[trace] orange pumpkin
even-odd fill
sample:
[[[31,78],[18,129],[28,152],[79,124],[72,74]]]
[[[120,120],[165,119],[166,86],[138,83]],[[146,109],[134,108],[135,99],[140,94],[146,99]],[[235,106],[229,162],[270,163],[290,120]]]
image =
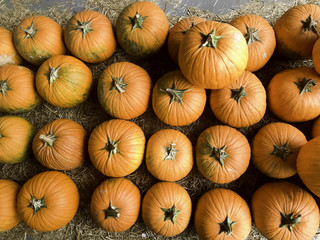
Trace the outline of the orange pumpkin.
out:
[[[25,67],[16,65],[9,65],[0,67],[0,93],[1,91],[0,100],[0,111],[7,112],[17,113],[18,112],[24,112],[32,109],[36,107],[40,103],[41,99],[35,89],[34,82],[35,74],[29,69]]]
[[[17,197],[20,189],[20,185],[15,182],[10,180],[0,179],[0,232],[9,230],[16,226],[21,220],[21,218],[18,213],[17,208]]]
[[[251,229],[251,216],[249,207],[243,198],[236,193],[228,189],[221,189],[217,188],[209,191],[202,195],[198,202],[195,212],[194,224],[197,232],[201,239],[224,239],[241,240],[246,239]]]
[[[174,236],[184,231],[188,225],[190,218],[192,209],[192,205],[190,197],[187,191],[182,187],[172,182],[160,182],[153,185],[147,192],[143,200],[142,205],[142,214],[143,220],[147,227],[156,233],[163,236],[167,237]]]
[[[312,58],[314,67],[317,73],[320,74],[320,40],[318,39],[315,43],[312,50]]]
[[[210,100],[210,105],[212,110],[215,115],[220,121],[229,125],[230,126],[239,128],[243,127],[247,127],[252,125],[260,121],[263,117],[265,113],[266,109],[266,92],[262,84],[258,78],[253,74],[251,72],[245,71],[243,75],[237,80],[233,82],[229,85],[221,89],[213,90],[211,91]]]
[[[314,121],[312,129],[312,137],[314,138],[320,136],[320,117],[319,117]]]
[[[228,126],[218,125],[217,126],[209,127],[201,133],[197,141],[196,150],[196,161],[198,169],[207,179],[216,183],[228,183],[240,177],[246,170],[249,164],[251,153],[250,146],[245,136],[238,131]]]
[[[115,119],[103,123],[96,127],[90,135],[88,147],[90,158],[94,166],[102,173],[107,176],[116,177],[123,177],[135,171],[139,167],[143,160],[145,144],[145,137],[143,132],[139,126],[132,122],[123,120]]]
[[[240,31],[228,24],[211,21],[207,21],[198,24],[189,30],[181,42],[178,57],[181,71],[188,81],[197,86],[202,88],[217,89],[224,87],[239,78],[243,73],[247,65],[248,57],[248,48],[245,39]]]
[[[23,60],[15,48],[13,41],[13,36],[12,32],[4,28],[0,27],[0,67],[8,64],[21,65]]]
[[[39,131],[34,137],[32,147],[35,158],[43,165],[49,168],[57,170],[71,170],[76,168],[80,166],[84,163],[86,156],[85,150],[86,142],[86,138],[87,134],[84,128],[78,123],[68,119],[58,119],[54,121],[49,123],[41,129]]]
[[[192,145],[189,139],[182,133],[176,130],[170,129],[164,129],[166,130],[161,130],[152,135],[148,142],[146,152],[146,164],[148,169],[151,173],[155,177],[160,180],[167,181],[177,181],[183,178],[188,175],[191,170],[193,166],[193,160]]]
[[[307,140],[303,133],[298,129],[288,124],[278,122],[269,124],[260,129],[254,138],[252,142],[252,159],[254,164],[258,169],[260,171],[270,177],[277,178],[285,178],[290,177],[297,173],[296,162],[299,151],[302,146],[307,143]]]
[[[43,16],[32,16],[24,19],[16,28],[13,35],[14,39],[14,43],[16,48],[22,57],[29,62],[35,65],[39,66],[46,60],[51,57],[55,55],[60,55],[66,53],[66,49],[63,40],[63,31],[59,24],[50,18]]]
[[[183,76],[180,71],[173,71],[167,73],[158,80],[153,89],[152,101],[153,109],[158,118],[165,123],[169,125],[180,126],[188,125],[195,121],[200,117],[204,110],[206,101],[206,94],[204,89],[195,86],[189,83]]]
[[[138,217],[140,209],[141,196],[138,188],[130,180],[123,178],[110,178],[101,183],[95,190],[92,196],[90,210],[91,214],[96,222],[105,230],[109,232],[121,232],[129,229],[136,221]]]
[[[126,119],[131,119],[137,117],[146,111],[148,107],[152,83],[149,74],[142,68],[132,63],[126,62],[118,62],[111,65],[103,71],[98,82],[98,95],[99,101],[105,111],[110,115],[117,118]]]
[[[249,55],[246,70],[253,72],[258,70],[264,66],[268,62],[272,55],[275,49],[276,45],[275,33],[271,25],[263,18],[259,16],[255,15],[243,15],[233,20],[230,24],[238,29],[244,36],[246,40],[248,47],[248,51]]]
[[[251,209],[253,214],[253,218],[256,226],[261,233],[268,239],[281,240],[288,239],[293,240],[312,239],[319,227],[319,209],[315,201],[310,194],[301,188],[289,182],[273,182],[262,185],[254,194],[252,198],[252,205]]]
[[[63,55],[59,55],[51,58],[42,64],[38,70],[36,77],[36,86],[39,93],[46,101],[55,106],[60,107],[72,107],[84,102],[88,98],[92,82],[92,74],[89,68],[81,61],[71,56]]]

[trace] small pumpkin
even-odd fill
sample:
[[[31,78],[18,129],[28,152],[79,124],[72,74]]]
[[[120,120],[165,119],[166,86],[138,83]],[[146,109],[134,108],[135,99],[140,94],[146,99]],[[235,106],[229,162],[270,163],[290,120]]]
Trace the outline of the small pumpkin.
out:
[[[27,61],[33,64],[38,66],[40,65],[49,58],[56,55],[61,55],[66,53],[66,49],[63,40],[63,31],[60,25],[50,18],[44,16],[38,15],[40,16],[33,16],[25,18],[16,28],[13,35],[15,47],[22,57]]]
[[[320,40],[318,39],[315,43],[312,50],[312,58],[314,67],[317,73],[320,74]]]
[[[74,57],[65,55],[59,55],[51,58],[42,64],[38,70],[36,77],[36,86],[39,93],[46,101],[55,106],[67,108],[75,106],[85,101],[88,97],[93,80],[92,79],[92,74],[89,68],[81,61]]]
[[[105,230],[109,232],[121,232],[129,229],[136,221],[138,217],[140,209],[141,195],[137,186],[133,184],[130,180],[123,178],[110,178],[101,183],[95,190],[92,196],[91,202],[90,209],[91,214],[96,222]]]
[[[20,112],[24,112],[33,109],[42,101],[35,89],[34,82],[35,74],[29,69],[25,67],[16,65],[7,65],[0,68],[0,111],[7,112],[15,113]]]
[[[267,183],[261,186],[254,194],[252,198],[251,208],[255,224],[258,230],[268,239],[280,240],[287,239],[293,240],[312,239],[319,227],[319,209],[315,201],[310,194],[301,188],[289,182],[273,182],[271,183]]]
[[[276,45],[275,33],[271,25],[263,18],[259,16],[255,15],[244,15],[237,18],[230,22],[230,24],[238,29],[244,36],[246,40],[248,47],[248,53],[249,53],[247,66],[246,69],[247,71],[254,72],[262,68],[270,59],[275,49]]]
[[[320,117],[319,117],[314,121],[312,129],[312,137],[314,138],[320,136]]]
[[[283,120],[290,122],[302,122],[311,120],[320,115],[320,74],[319,76],[313,68],[302,67],[283,71],[275,75],[270,82],[268,88],[269,107],[273,113]]]
[[[71,170],[76,168],[80,166],[84,163],[86,156],[85,150],[86,142],[86,138],[87,134],[84,128],[78,123],[68,119],[58,119],[51,122],[46,125],[38,131],[33,140],[32,147],[35,158],[43,165],[49,168],[57,170]]]
[[[23,61],[21,57],[15,48],[13,41],[13,36],[12,32],[4,28],[0,27],[0,67],[9,64],[18,65],[22,64],[22,60]]]
[[[116,34],[120,45],[127,54],[137,57],[147,57],[152,55],[159,51],[160,49],[165,43],[169,30],[169,24],[165,14],[158,6],[153,3],[145,1],[139,1],[131,4],[124,8],[117,18],[116,25]]]
[[[147,227],[156,233],[163,236],[167,237],[174,236],[184,231],[188,225],[190,219],[192,208],[191,198],[186,190],[182,187],[175,183],[171,182],[160,182],[153,185],[147,192],[144,197],[142,204],[142,214],[143,220]]]
[[[17,197],[20,189],[20,185],[15,182],[10,180],[0,179],[0,232],[5,231],[7,231],[15,227],[21,220],[21,218],[18,213],[17,208]]]
[[[194,220],[195,228],[201,239],[224,239],[243,240],[249,235],[251,228],[251,217],[250,210],[244,199],[232,190],[217,188],[204,193],[199,200],[195,212],[195,216]]]
[[[182,133],[176,130],[170,129],[165,129],[157,132],[151,136],[147,144],[146,153],[146,164],[148,169],[154,177],[160,180],[167,181],[177,181],[183,178],[188,175],[191,170],[193,166],[193,160],[192,145],[189,139]]]
[[[205,177],[211,181],[222,184],[224,183],[228,183],[240,177],[246,170],[249,164],[251,153],[250,146],[245,136],[235,129],[228,126],[216,125],[208,128],[201,133],[197,141],[196,148],[196,161],[198,169],[201,173]]]
[[[212,110],[214,114],[220,121],[229,125],[230,126],[239,128],[243,127],[247,127],[252,125],[260,121],[263,117],[265,113],[266,109],[266,92],[262,84],[258,78],[251,72],[245,71],[243,75],[237,80],[233,82],[229,85],[221,89],[213,90],[211,91],[210,100],[210,105]]]
[[[111,65],[103,71],[98,82],[98,98],[101,105],[108,114],[114,117],[124,119],[131,119],[137,117],[146,111],[149,105],[149,100],[151,92],[151,87],[152,83],[149,74],[142,68],[132,63],[126,62],[118,62]]]
[[[158,80],[153,89],[152,100],[153,109],[158,118],[165,123],[169,125],[180,126],[188,125],[195,121],[200,117],[204,110],[206,101],[206,94],[204,89],[195,86],[188,82],[184,77],[180,71],[173,71],[167,73]]]
[[[90,136],[88,147],[90,158],[94,166],[102,173],[107,176],[114,177],[123,177],[135,171],[139,167],[143,160],[145,144],[145,137],[141,128],[133,122],[118,119],[114,119],[102,123],[94,129]]]
[[[258,169],[260,171],[270,177],[277,178],[287,178],[292,176],[297,173],[296,162],[298,155],[299,151],[303,145],[307,143],[307,139],[301,131],[293,126],[285,123],[278,122],[269,124],[260,129],[254,138],[252,142],[252,159],[254,164]]]

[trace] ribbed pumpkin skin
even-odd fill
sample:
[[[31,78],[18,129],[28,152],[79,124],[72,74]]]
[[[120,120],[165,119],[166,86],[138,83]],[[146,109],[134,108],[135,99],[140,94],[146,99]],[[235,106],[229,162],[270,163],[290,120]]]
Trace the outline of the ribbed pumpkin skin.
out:
[[[229,125],[230,126],[239,128],[243,127],[247,127],[252,125],[260,121],[263,117],[265,113],[266,109],[266,92],[262,84],[258,78],[253,74],[251,72],[245,71],[243,75],[237,80],[233,82],[229,85],[221,89],[213,90],[211,91],[210,100],[210,105],[212,110],[215,115],[220,121]],[[240,91],[241,87],[243,87],[245,92],[247,95],[241,97],[237,101],[237,95]]]
[[[43,16],[32,16],[24,19],[16,28],[14,32],[14,43],[17,50],[24,59],[29,62],[33,64],[38,66],[40,65],[49,58],[56,55],[61,55],[66,53],[66,49],[63,40],[63,31],[60,25],[50,18]],[[33,37],[26,37],[26,32],[20,29],[26,29],[33,25],[36,31]]]
[[[301,188],[289,182],[273,182],[262,185],[254,194],[252,198],[251,208],[255,224],[258,229],[266,238],[276,240],[290,239],[291,240],[312,239],[319,227],[319,209],[315,201],[310,194]],[[291,233],[288,227],[280,227],[282,218],[281,213],[288,215],[292,213],[295,219],[301,213],[301,219],[299,223],[294,225]]]
[[[56,171],[47,171],[36,175],[25,183],[19,192],[17,204],[19,213],[22,217],[23,221],[30,227],[38,231],[54,231],[64,226],[72,220],[76,213],[79,205],[79,195],[77,187],[69,177],[63,173]],[[43,207],[34,214],[34,210],[30,201],[32,196],[38,200],[44,199],[44,203],[46,207]]]
[[[40,103],[41,99],[35,89],[34,83],[35,75],[31,70],[25,67],[16,65],[7,65],[0,68],[0,111],[13,113],[24,112],[32,109],[36,107]]]
[[[293,176],[297,173],[296,162],[298,155],[299,151],[303,145],[307,143],[307,139],[301,131],[293,126],[285,123],[278,122],[269,124],[260,129],[254,138],[252,142],[252,159],[254,164],[258,169],[260,171],[270,177],[277,178],[285,178]],[[288,143],[288,155],[276,155],[275,146],[282,148]],[[286,151],[282,152],[285,153]]]
[[[145,144],[145,137],[143,132],[139,126],[132,122],[118,119],[114,119],[103,123],[96,127],[90,135],[88,147],[90,158],[94,166],[102,173],[107,176],[114,177],[123,177],[135,171],[139,167],[143,160]],[[116,145],[114,152],[112,149],[111,144]],[[112,142],[117,143],[119,144],[113,144]]]
[[[137,57],[147,57],[152,55],[159,51],[164,44],[169,31],[169,24],[166,16],[160,7],[150,2],[144,1],[139,1],[131,4],[124,8],[120,14],[117,19],[116,26],[116,34],[120,45],[124,50],[127,54]],[[137,27],[133,28],[132,20],[131,19],[135,17],[137,12],[140,15],[145,18],[142,23],[141,28]]]
[[[319,117],[314,121],[312,129],[312,137],[314,138],[320,136],[320,117]]]
[[[96,222],[105,230],[109,232],[120,232],[128,230],[136,221],[138,217],[140,209],[141,199],[141,195],[139,189],[130,180],[123,178],[111,178],[101,183],[95,190],[92,196],[90,210],[91,214]],[[110,202],[114,208],[118,208],[119,217],[108,216],[106,211],[111,207]]]
[[[101,75],[98,82],[98,95],[99,101],[104,110],[110,115],[117,118],[126,119],[131,119],[137,117],[145,112],[149,105],[149,100],[151,92],[151,87],[152,83],[149,74],[142,68],[130,62],[117,62],[105,69]],[[117,87],[119,84],[113,79],[123,79],[119,89]],[[120,87],[123,83],[124,87]]]
[[[54,121],[49,123],[39,130],[39,132],[34,136],[32,147],[34,155],[39,162],[43,165],[49,168],[56,170],[71,170],[76,168],[80,166],[84,163],[86,156],[86,150],[85,152],[87,134],[84,128],[78,123],[68,119],[58,119]],[[52,148],[50,145],[52,141]]]
[[[190,197],[187,191],[182,187],[175,183],[171,182],[160,182],[155,184],[149,189],[144,197],[142,204],[142,214],[143,220],[147,227],[156,233],[165,237],[174,236],[184,231],[188,225],[190,218],[192,209],[192,205]],[[173,223],[170,219],[165,220],[165,211],[162,209],[169,209],[173,207],[175,205],[176,209],[180,211],[176,216]]]
[[[92,74],[90,69],[81,61],[74,57],[65,55],[58,55],[60,56],[55,56],[49,59],[41,65],[37,73],[36,78],[36,86],[39,93],[46,101],[53,105],[58,107],[62,107],[66,108],[75,106],[83,102],[88,98],[90,90],[92,83]],[[52,68],[57,69],[56,73],[59,76],[50,83],[50,73]]]
[[[179,52],[179,65],[182,73],[186,78],[189,81],[196,86],[209,89],[218,89],[224,87],[239,78],[243,73],[247,65],[248,57],[248,48],[245,39],[240,31],[230,25],[213,21],[207,21],[198,24],[188,31],[181,42]],[[216,48],[210,47],[200,47],[205,41],[203,35],[207,35],[211,33],[214,29],[216,36],[224,36],[218,40]]]
[[[249,55],[246,70],[252,72],[256,71],[263,67],[267,63],[271,57],[275,49],[276,45],[275,33],[271,25],[263,18],[259,16],[255,15],[244,15],[237,18],[230,22],[230,24],[238,29],[244,36],[247,42]],[[258,39],[253,38],[251,34],[248,33],[247,27],[252,30],[248,30],[253,32],[258,35]],[[253,41],[249,39],[253,39]]]
[[[320,74],[320,40],[318,39],[315,43],[312,50],[312,59],[314,67],[317,73]]]
[[[76,13],[68,22],[65,29],[64,34],[64,39],[67,47],[73,55],[88,63],[98,63],[103,61],[107,59],[112,55],[114,51],[116,46],[116,42],[112,27],[112,24],[108,18],[104,15],[98,12],[94,11],[87,10]],[[85,35],[81,29],[76,29],[80,26],[77,21],[84,24],[90,22],[89,27],[90,30]]]
[[[222,184],[230,182],[240,177],[246,170],[249,164],[251,153],[250,146],[245,136],[238,131],[228,126],[216,125],[208,128],[201,133],[197,141],[196,150],[196,161],[198,169],[206,178],[213,182]],[[223,166],[220,162],[219,157],[219,152],[215,153],[214,148],[218,149],[225,148],[224,152],[228,155],[223,160]]]
[[[177,181],[183,178],[188,175],[191,170],[193,166],[193,160],[192,145],[189,139],[182,133],[176,130],[170,129],[165,129],[157,132],[151,136],[148,142],[146,150],[146,164],[148,169],[151,173],[155,177],[160,180],[167,181]]]
[[[21,57],[15,48],[13,41],[13,36],[12,32],[4,28],[0,27],[0,67],[4,66],[8,64],[9,65],[13,64],[14,65],[18,65],[22,64],[22,60],[23,61]]]
[[[202,195],[198,202],[195,212],[194,222],[196,230],[199,235],[201,239],[229,240],[242,240],[246,238],[250,232],[251,228],[251,217],[250,210],[247,204],[243,198],[236,193],[228,189],[221,189],[217,188],[209,191]],[[228,235],[225,231],[220,233],[221,228],[219,223],[223,223],[227,217],[232,221],[235,222],[232,226],[232,234]]]
[[[0,118],[0,163],[7,163],[11,164],[18,163],[23,161],[27,158],[29,150],[35,130],[32,124],[25,119],[20,117],[14,116],[4,116]]]
[[[15,182],[10,180],[0,179],[0,232],[9,230],[16,226],[21,220],[21,218],[18,213],[17,208],[17,197],[20,189],[20,185]]]

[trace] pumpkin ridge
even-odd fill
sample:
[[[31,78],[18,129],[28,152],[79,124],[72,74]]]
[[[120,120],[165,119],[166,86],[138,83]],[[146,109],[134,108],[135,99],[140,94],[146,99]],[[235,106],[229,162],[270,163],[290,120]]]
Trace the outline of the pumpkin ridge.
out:
[[[228,216],[228,214],[226,218],[223,222],[217,224],[221,225],[220,226],[220,229],[219,234],[224,233],[228,236],[232,234],[233,230],[232,228],[233,226],[236,222],[232,221]]]
[[[317,84],[315,80],[311,79],[302,78],[304,79],[298,82],[293,82],[296,84],[300,91],[300,95],[307,92],[312,92],[311,88],[317,86]]]
[[[303,23],[303,28],[305,32],[307,31],[311,31],[316,34],[318,35],[317,25],[319,20],[316,20],[312,18],[314,17],[310,14],[308,18],[305,20],[301,20],[302,25]]]
[[[165,208],[161,208],[162,211],[164,211],[164,221],[169,220],[174,224],[175,223],[175,219],[181,211],[177,209],[175,204],[174,203],[172,207],[167,209]]]
[[[149,16],[143,17],[137,12],[136,13],[134,17],[129,17],[130,20],[132,24],[133,25],[131,30],[136,29],[134,28],[138,28],[142,29],[142,25],[143,21]]]
[[[217,48],[217,44],[220,39],[224,37],[222,36],[216,36],[215,34],[215,30],[212,30],[212,32],[206,35],[202,33],[200,33],[203,38],[204,41],[205,39],[205,41],[200,47],[200,48],[205,47]]]
[[[83,40],[84,39],[86,35],[87,34],[91,31],[93,31],[95,30],[91,28],[90,25],[93,19],[90,20],[86,22],[82,22],[78,20],[77,19],[77,24],[75,29],[73,30],[76,30],[81,31],[82,35]]]
[[[46,197],[42,197],[41,199],[37,199],[32,195],[31,194],[30,204],[26,207],[29,207],[33,209],[33,215],[34,215],[43,208],[47,208],[47,205],[46,207],[44,198]]]
[[[262,41],[259,37],[258,33],[259,29],[253,28],[251,28],[246,25],[246,29],[247,31],[244,36],[247,42],[247,44],[248,46],[253,43],[257,41],[259,42],[263,42]]]
[[[20,30],[26,33],[25,37],[23,38],[25,39],[29,39],[29,38],[33,39],[35,34],[36,34],[37,30],[34,25],[33,20],[30,26],[29,26],[25,29],[24,30],[21,26],[20,29]]]
[[[115,207],[115,206],[112,205],[112,201],[110,200],[108,208],[103,210],[105,214],[105,219],[109,219],[107,218],[112,217],[115,219],[119,218],[120,216],[120,209]]]
[[[293,213],[289,214],[285,214],[281,212],[280,211],[281,217],[281,221],[280,228],[287,227],[291,233],[295,225],[300,223],[301,219],[301,214],[298,214],[295,218]]]
[[[13,90],[8,86],[8,79],[0,81],[0,90],[3,97],[9,90]]]

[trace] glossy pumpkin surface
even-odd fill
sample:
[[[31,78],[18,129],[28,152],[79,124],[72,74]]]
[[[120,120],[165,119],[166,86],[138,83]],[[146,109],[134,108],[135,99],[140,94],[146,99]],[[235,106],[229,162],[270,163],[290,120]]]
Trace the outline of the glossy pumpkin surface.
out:
[[[314,138],[320,136],[320,117],[319,117],[313,122],[312,133],[312,137]]]
[[[23,61],[21,57],[15,48],[13,41],[13,35],[11,31],[4,28],[0,27],[0,67],[7,65],[20,65]]]

